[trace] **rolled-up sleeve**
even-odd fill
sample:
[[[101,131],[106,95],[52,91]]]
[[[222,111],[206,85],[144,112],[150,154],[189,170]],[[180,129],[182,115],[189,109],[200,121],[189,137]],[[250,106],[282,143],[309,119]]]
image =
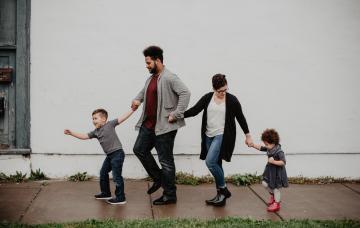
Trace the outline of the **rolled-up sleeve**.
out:
[[[93,138],[97,138],[95,133],[95,129],[94,131],[92,131],[88,133],[88,136],[91,140]]]
[[[145,86],[137,95],[135,98],[135,100],[137,100],[141,102],[141,104],[144,100]]]

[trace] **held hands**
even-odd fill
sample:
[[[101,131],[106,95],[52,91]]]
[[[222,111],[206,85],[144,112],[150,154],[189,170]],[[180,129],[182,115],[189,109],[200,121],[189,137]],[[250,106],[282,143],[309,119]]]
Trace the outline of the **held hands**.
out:
[[[131,109],[134,111],[136,111],[140,105],[142,103],[138,100],[133,100],[131,105]]]
[[[254,144],[250,134],[247,134],[246,137],[245,144],[249,147],[254,147]]]
[[[249,147],[255,148],[255,144],[252,142],[246,145]]]

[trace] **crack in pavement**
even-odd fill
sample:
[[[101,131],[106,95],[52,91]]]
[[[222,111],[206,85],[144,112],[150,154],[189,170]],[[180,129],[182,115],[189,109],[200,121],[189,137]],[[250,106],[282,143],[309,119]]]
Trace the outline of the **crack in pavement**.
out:
[[[345,185],[347,184],[341,183],[342,185],[349,189],[358,194],[360,194],[360,192],[355,189],[351,188],[352,187]]]
[[[149,194],[149,200],[151,211],[153,221],[154,220],[155,220],[154,210],[152,202],[151,194]],[[151,183],[147,182],[148,190],[150,188],[150,184]]]
[[[28,211],[34,201],[42,190],[43,186],[40,186],[39,190],[38,190],[33,198],[30,202],[29,204],[21,215],[20,214],[19,222],[22,222],[22,220],[25,215]]]

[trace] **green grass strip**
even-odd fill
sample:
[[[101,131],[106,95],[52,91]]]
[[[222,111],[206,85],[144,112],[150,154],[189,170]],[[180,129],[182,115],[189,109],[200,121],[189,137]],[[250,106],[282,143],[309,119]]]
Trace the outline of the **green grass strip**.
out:
[[[0,227],[18,228],[21,227],[52,228],[52,227],[65,228],[85,228],[106,227],[135,227],[158,228],[181,227],[232,227],[230,228],[237,227],[294,227],[299,228],[306,227],[332,227],[343,228],[360,227],[360,221],[348,220],[298,220],[280,221],[258,220],[235,218],[228,217],[226,218],[207,220],[191,219],[167,219],[153,220],[149,219],[139,220],[115,220],[111,219],[107,220],[87,220],[82,222],[64,223],[56,223],[40,225],[29,225],[13,223],[0,223]]]

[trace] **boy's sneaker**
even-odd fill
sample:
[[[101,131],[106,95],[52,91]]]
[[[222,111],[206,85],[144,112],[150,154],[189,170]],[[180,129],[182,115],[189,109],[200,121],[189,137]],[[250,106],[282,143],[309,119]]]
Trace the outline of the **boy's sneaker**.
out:
[[[112,198],[111,195],[110,193],[110,195],[102,193],[98,194],[94,196],[96,199],[107,200]]]
[[[127,203],[125,199],[123,200],[118,200],[117,198],[114,198],[107,200],[107,203],[114,205],[122,205]]]

